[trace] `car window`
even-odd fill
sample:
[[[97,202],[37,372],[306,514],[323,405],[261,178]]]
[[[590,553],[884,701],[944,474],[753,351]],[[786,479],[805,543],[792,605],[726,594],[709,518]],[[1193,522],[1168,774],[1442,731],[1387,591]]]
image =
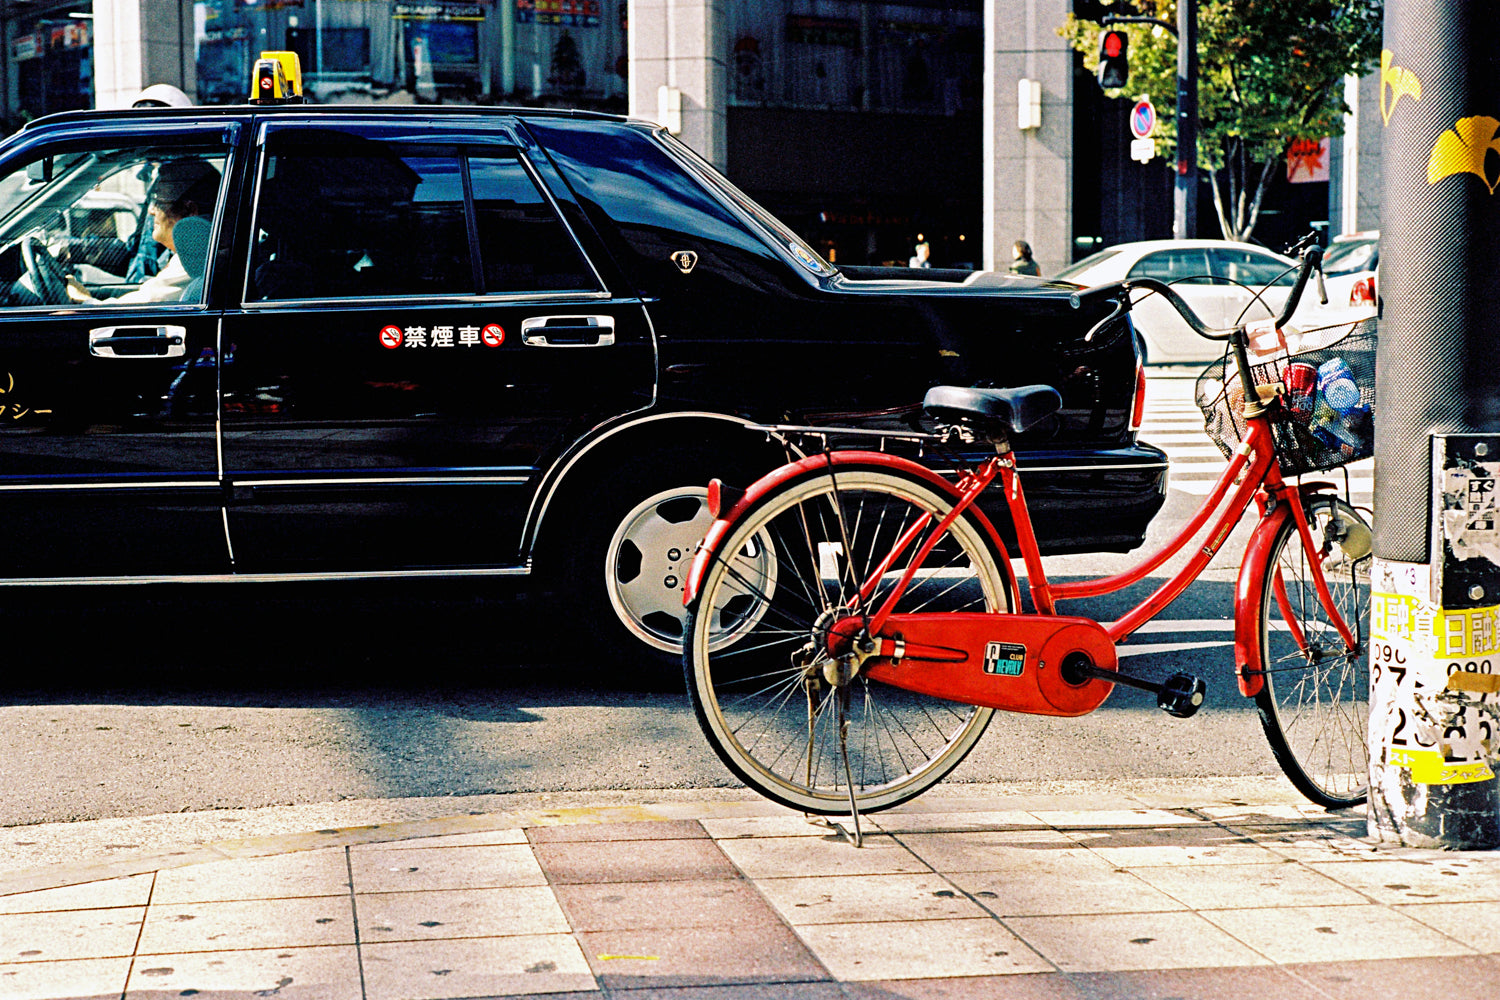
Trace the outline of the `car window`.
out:
[[[468,159],[485,293],[596,289],[598,284],[577,245],[522,163],[517,158],[474,156]]]
[[[1163,250],[1147,254],[1131,267],[1128,278],[1151,277],[1170,284],[1202,285],[1214,283],[1205,253],[1202,249],[1187,248]]]
[[[1324,273],[1329,276],[1339,276],[1358,272],[1374,270],[1378,262],[1379,239],[1337,241],[1327,249],[1323,262]]]
[[[1058,272],[1056,276],[1059,279],[1068,280],[1119,254],[1119,250],[1104,250],[1095,253],[1081,260]]]
[[[1257,291],[1266,286],[1290,286],[1295,282],[1296,271],[1293,264],[1268,255],[1240,249],[1217,248],[1208,253],[1213,274],[1237,285]]]
[[[467,232],[461,159],[454,148],[403,147],[340,133],[311,130],[316,135],[279,135],[264,159],[258,198],[255,241],[250,264],[248,298],[252,300],[366,297],[474,293],[476,280]]]
[[[226,156],[221,148],[117,147],[48,155],[24,164],[0,178],[0,211],[0,306],[75,305],[94,307],[202,301],[213,222],[218,212]]]

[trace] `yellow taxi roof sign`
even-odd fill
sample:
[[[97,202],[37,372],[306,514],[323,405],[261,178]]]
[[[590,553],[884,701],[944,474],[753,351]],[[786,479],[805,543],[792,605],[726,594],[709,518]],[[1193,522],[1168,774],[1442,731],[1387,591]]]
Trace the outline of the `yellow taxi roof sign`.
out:
[[[299,103],[303,100],[300,64],[297,53],[289,51],[264,51],[254,66],[249,102],[253,104],[288,103]]]

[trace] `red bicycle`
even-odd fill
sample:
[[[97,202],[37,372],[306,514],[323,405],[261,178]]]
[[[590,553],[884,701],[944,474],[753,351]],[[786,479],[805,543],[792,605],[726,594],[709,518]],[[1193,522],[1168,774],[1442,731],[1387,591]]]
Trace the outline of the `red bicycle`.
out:
[[[1374,339],[1253,362],[1245,327],[1209,330],[1163,282],[1140,278],[1076,294],[1074,307],[1115,306],[1088,336],[1125,319],[1136,289],[1164,295],[1201,335],[1230,343],[1214,393],[1211,370],[1199,384],[1200,401],[1231,460],[1198,511],[1165,547],[1127,572],[1099,579],[1051,584],[1045,573],[1009,440],[1061,408],[1060,395],[1048,385],[1001,389],[936,387],[923,402],[939,431],[887,434],[939,448],[959,437],[992,441],[996,454],[949,481],[916,462],[881,450],[829,450],[829,427],[759,427],[789,446],[810,435],[824,447],[769,473],[741,494],[713,482],[709,502],[716,517],[698,552],[683,595],[689,615],[684,654],[687,683],[701,727],[719,757],[745,784],[774,801],[815,814],[858,813],[889,808],[919,795],[950,772],[979,740],[995,710],[1076,717],[1095,710],[1119,684],[1157,693],[1158,705],[1175,716],[1192,716],[1204,699],[1204,682],[1184,673],[1159,684],[1121,671],[1115,647],[1169,605],[1200,575],[1253,502],[1260,513],[1241,562],[1234,600],[1236,672],[1241,693],[1255,700],[1274,756],[1290,780],[1312,801],[1331,808],[1353,806],[1366,797],[1367,637],[1371,535],[1369,519],[1328,481],[1298,481],[1288,475],[1339,465],[1370,453]],[[1135,608],[1111,624],[1056,613],[1059,602],[1108,594],[1137,583],[1189,546],[1217,511],[1212,525],[1182,567]],[[996,480],[1005,494],[1035,613],[1021,613],[1020,588],[1001,536],[974,500]],[[1276,331],[1294,310],[1321,253],[1307,250]]]

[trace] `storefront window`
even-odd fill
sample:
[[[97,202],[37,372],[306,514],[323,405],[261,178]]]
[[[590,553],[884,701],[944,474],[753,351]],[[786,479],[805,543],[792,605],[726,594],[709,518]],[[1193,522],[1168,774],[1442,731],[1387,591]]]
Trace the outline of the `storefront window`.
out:
[[[6,123],[13,128],[25,120],[60,111],[91,108],[94,99],[92,18],[90,1],[12,17],[8,22],[6,36],[10,92],[7,106],[16,112],[15,119]]]
[[[244,101],[253,64],[261,51],[281,49],[297,52],[308,96],[319,102],[539,103],[624,111],[626,96],[626,0],[196,0],[197,99],[206,105]]]
[[[858,0],[787,0],[778,4],[735,3],[727,9],[730,103],[761,106],[853,109],[948,114],[979,110],[982,100],[983,18],[980,4],[869,3]]]

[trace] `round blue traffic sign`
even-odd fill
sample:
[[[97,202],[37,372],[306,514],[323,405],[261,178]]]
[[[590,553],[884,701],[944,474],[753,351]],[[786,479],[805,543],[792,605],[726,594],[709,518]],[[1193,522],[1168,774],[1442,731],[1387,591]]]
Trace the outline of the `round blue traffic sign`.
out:
[[[1154,131],[1157,120],[1155,108],[1149,100],[1143,99],[1134,105],[1130,114],[1130,129],[1134,138],[1141,139],[1150,137]]]

